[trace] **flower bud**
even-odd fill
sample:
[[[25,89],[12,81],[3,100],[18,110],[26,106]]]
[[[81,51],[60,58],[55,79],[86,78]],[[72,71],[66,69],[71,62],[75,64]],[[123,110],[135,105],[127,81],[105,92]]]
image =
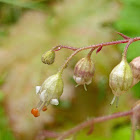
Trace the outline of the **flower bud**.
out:
[[[118,97],[119,96],[127,91],[131,86],[133,78],[132,72],[130,67],[126,59],[124,58],[122,58],[122,61],[114,68],[110,74],[109,80],[109,84],[111,88],[114,95],[115,95],[111,103],[112,105],[114,101],[116,96]]]
[[[55,52],[50,50],[51,51],[48,51],[43,54],[41,59],[43,63],[50,65],[54,62],[55,58]]]
[[[133,77],[133,81],[132,86],[133,86],[139,82],[140,80],[140,56],[138,57],[137,57],[130,62],[131,70],[132,68]]]
[[[93,61],[88,57],[83,57],[85,58],[80,59],[77,63],[74,69],[74,75],[73,77],[77,84],[80,85],[85,85],[85,84],[89,85],[92,81],[92,77],[94,76],[94,72],[95,70]]]
[[[49,105],[50,103],[54,105],[58,105],[59,103],[58,99],[59,99],[63,92],[63,87],[64,87],[61,73],[59,71],[57,74],[53,75],[46,79],[42,85],[43,86],[36,86],[36,94],[39,94],[40,100],[40,101],[37,106],[36,108],[32,109],[31,113],[36,117],[38,117],[40,113],[39,113],[42,109],[43,111],[47,110],[47,108],[46,104]]]

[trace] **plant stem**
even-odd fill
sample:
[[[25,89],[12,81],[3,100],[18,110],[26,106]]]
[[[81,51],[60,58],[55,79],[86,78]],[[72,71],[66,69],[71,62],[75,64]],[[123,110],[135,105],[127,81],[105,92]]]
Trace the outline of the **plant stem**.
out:
[[[127,56],[127,51],[129,47],[129,46],[133,41],[134,43],[134,39],[129,39],[129,40],[124,50],[123,56],[126,61],[127,57],[126,59]]]
[[[92,48],[89,52],[87,56],[90,58],[92,54],[92,53],[95,49],[96,48]]]
[[[136,121],[135,115],[134,113],[131,117],[131,140],[135,140],[135,133]]]
[[[36,137],[35,140],[43,140],[47,137],[48,138],[57,138],[61,135],[58,133],[46,130],[41,131]]]
[[[62,49],[62,48],[69,49],[75,51],[79,48],[77,48],[69,46],[59,45],[54,47],[50,50],[54,51],[58,51]]]
[[[81,130],[86,127],[91,126],[93,124],[106,121],[109,120],[110,120],[121,117],[130,116],[133,114],[133,110],[131,110],[129,111],[123,112],[115,113],[111,115],[101,117],[93,118],[87,121],[81,123],[75,127],[69,130],[64,132],[65,133],[61,133],[63,134],[59,136],[57,140],[62,140],[67,137]]]
[[[133,42],[140,40],[140,37],[136,37],[132,39],[131,38],[129,39],[116,41],[108,42],[95,45],[93,45],[85,47],[80,48],[75,50],[70,56],[70,57],[67,58],[67,59],[61,68],[60,71],[63,71],[67,66],[69,62],[72,58],[74,56],[78,53],[83,50],[85,50],[93,48],[95,49],[102,46],[102,47],[110,45],[122,44],[123,43],[128,43],[127,46],[128,46]],[[125,53],[126,55],[127,52],[127,48],[126,46]]]

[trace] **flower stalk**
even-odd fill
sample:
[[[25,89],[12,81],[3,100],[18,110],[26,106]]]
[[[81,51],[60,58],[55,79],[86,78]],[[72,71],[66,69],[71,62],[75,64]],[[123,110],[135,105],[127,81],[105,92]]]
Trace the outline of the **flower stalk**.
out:
[[[127,50],[129,46],[132,42],[136,42],[136,41],[140,40],[140,37],[134,37],[136,38],[132,38],[123,40],[108,42],[95,45],[91,45],[86,47],[79,48],[77,49],[70,55],[62,66],[60,70],[61,71],[63,71],[67,66],[70,60],[78,53],[84,50],[91,49],[93,48],[96,49],[100,47],[103,47],[113,45],[119,44],[128,43],[126,48],[125,49],[125,56],[123,57],[126,57]],[[65,48],[70,48],[68,46],[66,47],[65,45]]]
[[[53,134],[51,137],[54,138],[56,138],[58,140],[63,140],[68,137],[74,134],[75,134],[83,129],[88,127],[92,125],[95,125],[97,123],[103,122],[111,120],[118,118],[124,117],[131,116],[133,115],[133,111],[134,111],[132,108],[131,110],[123,112],[120,112],[105,116],[97,117],[96,118],[94,117],[89,120],[83,122],[70,129],[63,132],[56,136],[56,135],[53,137]],[[49,134],[47,137],[48,130],[44,130],[43,131],[44,135],[43,133],[44,137],[45,135],[44,139],[51,136]],[[44,132],[46,131],[46,133]]]
[[[53,79],[55,79],[52,83],[48,84],[51,80],[48,78],[47,82],[45,82],[45,86],[43,82],[43,84],[39,90],[40,96],[40,101],[37,106],[36,108],[32,109],[32,114],[36,117],[37,117],[41,114],[39,114],[40,110],[44,110],[48,109],[45,107],[50,103],[56,105],[58,104],[57,100],[61,95],[63,91],[63,81],[61,78],[62,74],[64,70],[67,66],[70,60],[78,53],[84,50],[91,49],[87,56],[89,59],[91,56],[92,52],[96,49],[97,49],[97,53],[104,47],[106,46],[119,44],[126,43],[127,43],[126,48],[125,46],[123,57],[122,55],[122,60],[119,65],[123,65],[124,66],[118,69],[122,69],[123,72],[121,72],[123,76],[120,80],[118,77],[117,81],[121,81],[122,84],[120,86],[118,83],[116,84],[113,83],[111,86],[112,90],[115,91],[114,94],[115,95],[111,103],[112,104],[117,96],[117,103],[118,101],[118,96],[122,94],[122,92],[126,91],[131,87],[132,83],[132,77],[130,67],[128,63],[127,62],[126,55],[127,57],[127,51],[130,44],[136,41],[140,41],[140,37],[131,38],[126,36],[121,33],[117,33],[120,35],[125,39],[123,40],[115,41],[98,44],[80,48],[71,47],[67,46],[59,45],[51,49],[50,52],[53,52],[53,53],[62,49],[62,48],[69,49],[73,51],[74,51],[67,59],[60,69],[57,76],[59,77],[55,78]],[[138,108],[134,108],[129,111],[123,112],[119,112],[111,115],[94,118],[91,118],[90,120],[83,122],[79,124],[75,127],[69,130],[62,133],[63,134],[51,133],[49,131],[49,134],[55,134],[51,137],[53,138],[57,138],[59,140],[63,140],[67,137],[76,133],[83,129],[92,125],[96,123],[103,122],[109,120],[110,120],[121,117],[130,116],[132,117],[132,120],[138,119],[136,120],[139,121],[140,115],[135,113],[137,112],[135,111],[140,111],[140,105],[136,107]],[[48,59],[45,59],[50,61],[46,63],[48,64],[52,64],[54,62],[54,58],[55,58],[52,53],[48,54],[50,55],[46,55],[50,57],[43,57]],[[134,140],[134,130],[135,127],[133,124],[132,129],[132,140]],[[56,87],[52,88],[53,87],[49,88],[47,86],[55,85],[57,83],[58,85],[56,89]],[[117,86],[117,91],[115,85],[119,85],[119,90]],[[46,88],[42,91],[41,92],[43,86],[44,89],[44,87]],[[58,91],[57,88],[60,87],[60,88]],[[91,131],[93,131],[93,128],[91,128]],[[136,121],[134,121],[134,124],[135,124]],[[46,134],[45,132],[44,130],[44,134]],[[49,99],[48,97],[49,94]],[[51,100],[54,99],[56,100]]]

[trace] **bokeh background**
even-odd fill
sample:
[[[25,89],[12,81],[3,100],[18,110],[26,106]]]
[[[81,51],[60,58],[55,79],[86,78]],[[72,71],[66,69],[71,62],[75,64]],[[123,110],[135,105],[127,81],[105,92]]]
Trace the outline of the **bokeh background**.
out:
[[[49,76],[56,73],[59,68],[63,64],[65,60],[72,52],[71,50],[62,49],[62,50],[56,53],[56,60],[54,64],[50,66],[46,65],[41,62],[41,55],[46,51],[59,44],[77,47],[81,47],[104,42],[121,39],[114,31],[119,31],[131,37],[140,36],[140,0],[0,0],[0,140],[34,140],[41,130],[49,130],[58,132],[62,132],[89,118],[94,117],[111,114],[115,112],[130,110],[134,102],[140,98],[140,82],[125,94],[121,96],[119,103],[119,107],[115,109],[115,105],[110,106],[110,101],[112,100],[113,96],[108,84],[108,78],[110,73],[114,66],[120,62],[124,45],[108,46],[103,48],[99,54],[93,53],[92,57],[95,63],[96,70],[93,82],[88,87],[87,93],[82,86],[75,88],[76,84],[73,79],[73,72],[74,66],[78,60],[86,55],[88,51],[81,52],[73,58],[69,66],[65,71],[63,77],[65,86],[63,95],[62,95],[59,106],[49,106],[47,112],[41,112],[41,116],[37,118],[33,117],[30,112],[33,107],[35,107],[39,100],[35,93],[35,86],[40,85]],[[130,139],[131,131],[131,126],[130,119],[126,117],[126,118],[117,119],[98,124],[95,125],[93,134],[88,136],[86,134],[89,129],[85,129],[77,134],[77,139],[80,140],[126,140]],[[130,46],[127,57],[129,62],[134,58],[140,55],[140,42],[136,42]],[[136,139],[140,140],[140,131],[136,130]]]

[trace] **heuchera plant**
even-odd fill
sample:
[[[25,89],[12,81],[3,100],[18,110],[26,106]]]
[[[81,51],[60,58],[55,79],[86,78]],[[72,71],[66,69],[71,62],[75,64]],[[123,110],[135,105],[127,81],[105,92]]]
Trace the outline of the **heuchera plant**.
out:
[[[31,113],[36,117],[40,116],[40,112],[41,110],[46,111],[49,104],[56,105],[60,104],[59,103],[59,99],[63,92],[63,88],[64,86],[62,76],[63,72],[66,68],[69,62],[75,55],[81,51],[85,50],[90,49],[89,53],[86,56],[79,60],[75,66],[74,71],[74,75],[73,77],[78,86],[83,85],[86,91],[86,85],[89,85],[92,81],[92,79],[94,76],[95,69],[94,64],[91,58],[91,55],[94,50],[97,49],[96,53],[99,53],[102,49],[104,47],[110,45],[114,45],[118,44],[127,43],[127,44],[122,55],[122,59],[120,63],[114,68],[110,74],[109,79],[109,85],[114,95],[114,97],[110,104],[112,105],[116,98],[116,108],[118,105],[118,100],[120,95],[126,92],[137,83],[140,81],[140,56],[131,61],[130,64],[127,61],[127,51],[129,47],[130,44],[136,41],[140,41],[140,37],[131,38],[121,33],[117,32],[120,35],[125,39],[123,40],[115,41],[93,45],[85,47],[79,48],[71,47],[67,46],[59,45],[46,52],[43,54],[41,59],[43,63],[50,65],[55,61],[55,53],[63,48],[72,50],[74,51],[61,67],[57,74],[55,74],[46,79],[42,85],[43,86],[36,86],[36,92],[39,96],[40,100],[36,107],[31,110]],[[47,134],[49,137],[56,138],[62,140],[88,126],[90,126],[96,123],[116,118],[121,117],[128,116],[130,115],[132,119],[132,140],[134,140],[134,132],[136,128],[137,123],[139,123],[140,119],[140,102],[139,100],[130,111],[112,114],[112,115],[95,118],[91,118],[90,120],[86,121],[67,131],[60,134],[53,132],[46,131],[43,133],[47,138]],[[91,128],[90,131],[92,130]]]

